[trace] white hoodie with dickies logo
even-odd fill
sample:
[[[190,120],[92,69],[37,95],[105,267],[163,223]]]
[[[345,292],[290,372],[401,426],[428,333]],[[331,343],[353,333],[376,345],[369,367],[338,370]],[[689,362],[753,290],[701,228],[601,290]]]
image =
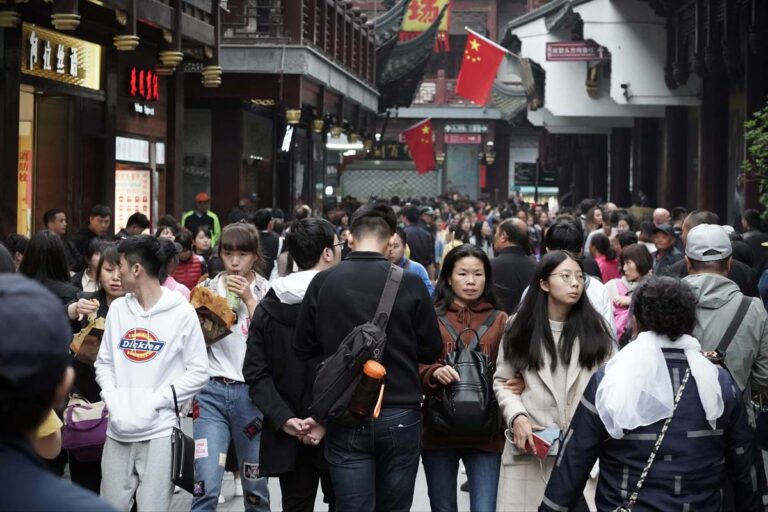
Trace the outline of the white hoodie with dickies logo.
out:
[[[122,442],[135,442],[170,436],[176,422],[171,384],[175,389],[179,405],[191,398],[208,382],[208,361],[204,339],[194,308],[177,292],[164,289],[160,300],[148,311],[143,310],[133,293],[115,300],[109,308],[103,338],[95,365],[96,379],[102,390],[101,394],[109,412],[108,437]]]

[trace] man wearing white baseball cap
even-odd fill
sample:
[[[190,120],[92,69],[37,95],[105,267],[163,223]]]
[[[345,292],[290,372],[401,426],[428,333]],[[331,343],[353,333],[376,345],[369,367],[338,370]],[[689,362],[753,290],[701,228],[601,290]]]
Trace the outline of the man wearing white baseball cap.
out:
[[[759,298],[745,297],[734,282],[727,278],[732,264],[732,245],[727,233],[720,225],[702,224],[691,229],[687,235],[685,254],[688,276],[683,279],[694,291],[698,298],[697,313],[697,323],[692,336],[700,340],[703,351],[717,351],[741,389],[752,393],[768,391],[768,316]],[[749,392],[744,397],[751,396]]]

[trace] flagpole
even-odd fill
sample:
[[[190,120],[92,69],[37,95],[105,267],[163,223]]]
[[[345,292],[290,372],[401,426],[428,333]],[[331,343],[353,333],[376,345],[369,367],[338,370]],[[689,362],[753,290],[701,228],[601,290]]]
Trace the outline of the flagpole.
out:
[[[465,30],[473,34],[477,37],[502,51],[515,57],[520,60],[522,60],[521,56],[510,51],[502,46],[487,38],[483,36],[466,26],[465,25]]]

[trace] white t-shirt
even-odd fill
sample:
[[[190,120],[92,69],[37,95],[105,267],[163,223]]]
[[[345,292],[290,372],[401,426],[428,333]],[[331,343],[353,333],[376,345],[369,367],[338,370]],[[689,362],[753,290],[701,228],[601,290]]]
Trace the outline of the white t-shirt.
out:
[[[231,329],[232,333],[208,348],[209,372],[210,377],[222,377],[240,382],[245,382],[242,371],[246,349],[246,344],[251,319],[246,304],[241,300],[237,313],[237,320]],[[257,274],[251,284],[251,290],[258,304],[266,294],[269,289],[269,281]],[[213,279],[202,284],[221,296],[226,298],[226,289],[224,277],[228,273],[222,272]]]

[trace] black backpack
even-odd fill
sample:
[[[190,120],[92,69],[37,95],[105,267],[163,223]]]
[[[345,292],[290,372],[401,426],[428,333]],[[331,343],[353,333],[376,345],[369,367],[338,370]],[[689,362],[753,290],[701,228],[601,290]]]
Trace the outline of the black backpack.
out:
[[[426,399],[426,422],[434,431],[457,436],[470,436],[475,437],[493,435],[499,428],[498,405],[493,388],[494,361],[489,361],[488,355],[478,350],[479,341],[500,314],[499,310],[493,310],[479,330],[465,329],[458,333],[444,316],[438,318],[455,340],[454,350],[445,356],[445,364],[453,367],[460,376],[460,381],[440,388]],[[475,335],[472,342],[467,348],[460,336],[469,330]]]
[[[349,412],[348,408],[350,400],[362,377],[362,370],[366,361],[371,360],[381,361],[386,343],[386,328],[404,271],[398,266],[392,265],[376,311],[372,320],[356,327],[345,337],[334,354],[327,358],[319,365],[313,388],[313,401],[309,408],[311,415],[320,420],[329,420],[339,423],[347,424],[357,421],[358,417]]]

